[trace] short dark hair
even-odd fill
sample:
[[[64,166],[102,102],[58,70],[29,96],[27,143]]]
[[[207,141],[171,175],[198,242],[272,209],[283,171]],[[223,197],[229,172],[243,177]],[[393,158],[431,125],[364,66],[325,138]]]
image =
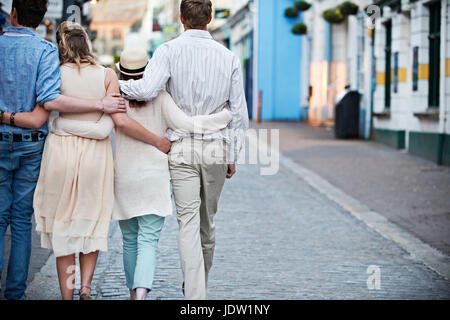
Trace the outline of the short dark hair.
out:
[[[181,0],[180,11],[186,26],[193,29],[206,27],[210,20],[212,16],[212,4],[210,0]]]
[[[13,0],[12,7],[16,9],[18,16],[18,23],[24,26],[33,28],[37,28],[43,19],[46,12],[47,12],[48,0]]]

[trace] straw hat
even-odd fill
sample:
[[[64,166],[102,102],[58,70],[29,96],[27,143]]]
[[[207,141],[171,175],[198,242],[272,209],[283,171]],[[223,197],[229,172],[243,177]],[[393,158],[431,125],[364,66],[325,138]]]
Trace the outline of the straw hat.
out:
[[[143,75],[146,67],[149,61],[149,58],[145,50],[137,48],[130,48],[123,51],[120,57],[120,61],[116,65],[117,69],[123,74],[130,76],[138,76]]]

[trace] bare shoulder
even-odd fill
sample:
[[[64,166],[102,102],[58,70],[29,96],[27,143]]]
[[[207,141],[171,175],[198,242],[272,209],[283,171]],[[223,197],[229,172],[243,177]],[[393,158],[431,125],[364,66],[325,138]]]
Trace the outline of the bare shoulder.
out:
[[[106,69],[105,72],[105,79],[108,80],[118,80],[116,72],[111,68],[104,68]]]
[[[110,68],[106,68],[105,73],[105,87],[108,92],[109,90],[107,89],[111,89],[115,92],[119,92],[119,85],[118,78],[114,70]]]

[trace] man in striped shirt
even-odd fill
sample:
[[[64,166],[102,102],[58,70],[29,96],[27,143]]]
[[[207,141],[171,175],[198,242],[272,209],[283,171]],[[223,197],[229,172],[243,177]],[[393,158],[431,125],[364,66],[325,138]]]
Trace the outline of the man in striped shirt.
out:
[[[125,97],[141,101],[154,99],[160,91],[166,89],[180,108],[189,116],[206,115],[214,113],[227,104],[232,112],[233,118],[228,127],[221,131],[211,135],[189,135],[169,130],[166,137],[173,143],[169,158],[171,176],[179,226],[179,247],[181,262],[185,280],[185,295],[187,299],[205,299],[208,274],[212,264],[215,245],[215,227],[213,219],[217,211],[217,204],[226,178],[231,178],[236,171],[235,164],[243,144],[249,120],[244,91],[240,60],[230,51],[213,39],[206,29],[212,18],[212,5],[210,0],[182,0],[180,17],[185,29],[181,36],[160,46],[146,68],[143,79],[135,81],[120,82],[121,90]]]

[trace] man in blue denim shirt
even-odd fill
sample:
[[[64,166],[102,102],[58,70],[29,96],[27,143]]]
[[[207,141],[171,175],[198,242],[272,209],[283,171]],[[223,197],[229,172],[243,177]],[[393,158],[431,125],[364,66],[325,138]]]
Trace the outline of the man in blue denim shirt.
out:
[[[5,299],[24,299],[31,251],[31,237],[34,190],[39,176],[42,153],[46,136],[48,132],[47,120],[49,111],[79,112],[102,111],[107,113],[126,112],[124,100],[116,95],[108,96],[101,100],[84,100],[60,95],[60,76],[58,51],[56,46],[38,37],[34,29],[40,24],[47,10],[47,0],[14,0],[10,17],[12,27],[6,27],[4,35],[0,36],[0,205],[0,277],[4,266],[4,247],[6,230],[9,224],[11,231],[11,247],[6,282]],[[21,121],[25,114],[28,118],[35,115],[37,120],[28,129],[15,126],[25,122]],[[42,112],[38,110],[43,110],[45,116],[42,121]]]

